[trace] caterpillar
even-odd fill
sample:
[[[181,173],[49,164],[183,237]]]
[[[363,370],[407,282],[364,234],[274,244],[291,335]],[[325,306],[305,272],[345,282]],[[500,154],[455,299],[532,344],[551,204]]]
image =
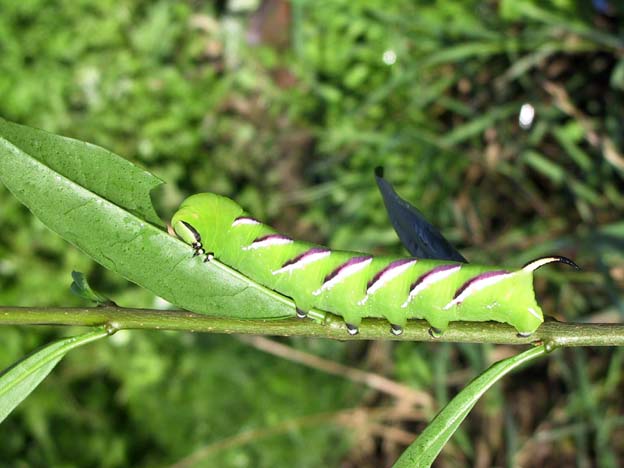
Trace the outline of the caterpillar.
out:
[[[522,336],[530,336],[543,322],[543,313],[536,301],[533,286],[533,272],[541,266],[554,262],[561,262],[579,268],[572,260],[561,256],[540,257],[515,270],[458,262],[394,256],[374,256],[357,252],[332,250],[322,246],[291,239],[251,216],[231,199],[213,193],[200,193],[187,198],[172,217],[171,224],[178,237],[192,246],[194,256],[205,255],[205,262],[214,258],[244,274],[252,280],[291,298],[295,303],[298,317],[303,318],[313,308],[339,315],[343,318],[349,335],[356,335],[362,318],[371,317],[385,318],[390,323],[390,332],[400,336],[408,319],[425,319],[435,333],[443,333],[452,321],[496,321],[510,324]]]

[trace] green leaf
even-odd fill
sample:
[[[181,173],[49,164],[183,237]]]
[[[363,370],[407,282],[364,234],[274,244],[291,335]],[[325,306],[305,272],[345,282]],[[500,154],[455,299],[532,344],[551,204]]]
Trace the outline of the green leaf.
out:
[[[50,170],[86,189],[152,224],[165,226],[153,208],[149,192],[162,183],[160,179],[105,149],[88,143],[52,134],[41,130],[19,125],[0,119],[0,136],[32,158],[47,166]]]
[[[46,346],[28,356],[0,374],[0,423],[4,420],[39,384],[65,355],[70,350],[104,337],[108,335],[107,330],[103,327],[79,336],[62,339]]]
[[[441,410],[415,441],[409,446],[395,463],[392,468],[422,468],[431,466],[433,462],[449,439],[455,432],[482,395],[495,383],[505,375],[523,364],[546,354],[545,346],[539,346],[494,364],[471,382]]]
[[[116,304],[108,298],[92,289],[83,273],[75,271],[72,271],[72,275],[73,281],[70,287],[71,292],[80,297],[88,301],[104,306],[115,306]]]
[[[80,249],[100,264],[180,307],[197,313],[243,318],[282,318],[296,315],[294,306],[290,300],[253,282],[236,272],[216,262],[203,263],[200,257],[193,258],[191,248],[156,225],[161,224],[150,202],[149,193],[159,182],[157,178],[116,155],[96,146],[0,120],[0,181],[49,228]]]

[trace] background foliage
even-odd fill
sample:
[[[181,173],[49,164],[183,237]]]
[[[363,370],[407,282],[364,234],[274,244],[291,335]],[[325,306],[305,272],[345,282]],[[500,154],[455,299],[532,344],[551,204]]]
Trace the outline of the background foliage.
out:
[[[137,0],[88,2],[0,0],[0,115],[10,120],[96,143],[145,166],[168,182],[154,197],[165,219],[187,194],[208,190],[227,194],[286,233],[336,247],[378,252],[401,252],[373,181],[373,168],[381,164],[401,194],[416,204],[471,261],[515,265],[553,251],[572,257],[584,268],[584,273],[552,272],[541,274],[536,286],[544,310],[563,320],[621,320],[624,313],[623,132],[624,51],[623,12],[616,2],[538,1],[391,2],[305,1],[146,2]],[[28,465],[151,466],[178,462],[201,448],[210,450],[201,463],[208,466],[302,466],[381,466],[394,460],[412,436],[420,431],[433,412],[344,379],[258,351],[232,337],[170,333],[122,333],[69,355],[35,393],[4,422],[0,458]],[[558,352],[486,394],[438,462],[439,466],[542,465],[554,462],[616,466],[623,456],[621,349],[579,350]],[[0,303],[15,305],[79,305],[81,300],[69,294],[70,271],[85,271],[94,286],[125,307],[167,307],[162,301],[102,269],[40,224],[0,186]],[[384,375],[432,395],[437,408],[489,363],[517,351],[506,347],[373,343],[348,344],[297,339],[286,344],[347,365]],[[2,368],[66,330],[8,328],[0,330]],[[537,117],[529,130],[517,125],[521,104],[533,104]],[[378,416],[387,407],[402,410]]]

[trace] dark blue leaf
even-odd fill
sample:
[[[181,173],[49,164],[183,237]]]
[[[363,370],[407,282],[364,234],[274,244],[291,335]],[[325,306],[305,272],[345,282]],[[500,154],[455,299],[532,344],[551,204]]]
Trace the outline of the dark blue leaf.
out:
[[[379,167],[375,169],[376,181],[383,198],[390,220],[402,243],[413,256],[421,258],[456,261],[467,263],[467,261],[443,236],[435,227],[428,222],[419,210],[397,194],[390,183],[383,178],[383,168]]]

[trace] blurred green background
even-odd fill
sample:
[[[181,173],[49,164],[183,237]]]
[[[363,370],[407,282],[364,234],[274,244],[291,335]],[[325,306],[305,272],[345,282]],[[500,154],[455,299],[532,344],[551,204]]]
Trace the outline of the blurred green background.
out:
[[[235,198],[251,212],[292,236],[344,248],[379,253],[404,252],[390,225],[373,178],[373,167],[383,164],[388,179],[433,222],[470,261],[517,266],[534,257],[554,252],[571,257],[584,268],[581,274],[554,268],[539,273],[535,288],[546,313],[567,321],[621,321],[623,317],[624,252],[624,10],[619,2],[605,0],[395,1],[230,0],[217,2],[0,0],[0,117],[101,145],[145,167],[168,183],[153,197],[165,220],[187,194],[212,190]],[[408,343],[344,343],[303,339],[277,340],[293,348],[400,382],[433,399],[421,406],[345,378],[261,351],[235,337],[155,332],[125,332],[72,353],[1,426],[0,459],[12,466],[81,466],[388,467],[439,408],[467,382],[494,361],[519,351],[511,347]],[[496,386],[481,400],[435,466],[618,466],[624,459],[622,349],[562,350]],[[85,271],[92,285],[125,307],[165,307],[159,299],[105,270],[45,228],[0,185],[0,304],[29,306],[84,305],[69,292],[71,270]],[[0,329],[0,367],[6,367],[39,345],[78,330],[6,327]],[[531,124],[519,125],[520,108],[528,103],[536,112]]]

